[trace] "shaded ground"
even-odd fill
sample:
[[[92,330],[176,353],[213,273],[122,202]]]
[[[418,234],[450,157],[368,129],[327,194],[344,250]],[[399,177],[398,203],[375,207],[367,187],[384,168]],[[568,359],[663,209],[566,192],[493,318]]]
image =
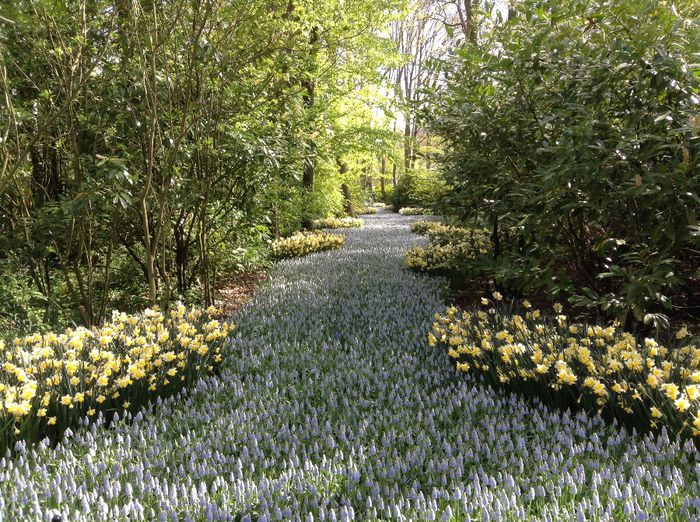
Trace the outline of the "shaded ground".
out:
[[[251,273],[249,274],[242,274],[228,280],[222,282],[217,290],[217,298],[214,305],[222,309],[226,315],[230,315],[239,310],[251,299],[257,286],[268,279],[267,273]]]

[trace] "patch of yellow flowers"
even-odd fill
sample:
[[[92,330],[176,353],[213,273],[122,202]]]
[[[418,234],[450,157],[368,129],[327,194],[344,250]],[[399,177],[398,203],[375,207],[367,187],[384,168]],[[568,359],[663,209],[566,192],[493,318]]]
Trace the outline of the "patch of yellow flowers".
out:
[[[430,209],[422,207],[404,207],[399,210],[399,214],[404,216],[425,215],[432,215],[433,211]]]
[[[357,215],[373,215],[377,213],[377,207],[368,206],[366,207],[358,207],[355,211]]]
[[[435,221],[418,221],[412,225],[412,230],[417,233],[428,235],[432,239],[427,247],[414,247],[405,254],[406,265],[420,271],[432,271],[442,269],[463,269],[466,262],[488,254],[492,247],[489,233],[486,229],[458,227]]]
[[[345,239],[343,235],[323,232],[299,232],[287,238],[283,238],[273,241],[272,246],[273,255],[278,258],[300,257],[311,253],[340,248],[344,245]]]
[[[206,310],[188,308],[180,304],[167,314],[153,308],[136,315],[114,312],[110,321],[97,328],[70,328],[61,334],[49,333],[21,337],[8,344],[0,341],[0,445],[3,449],[19,438],[38,439],[47,434],[47,430],[61,430],[86,415],[93,416],[100,410],[119,410],[143,404],[161,391],[178,389],[212,370],[214,364],[222,360],[221,348],[235,325],[217,319],[222,312],[212,307]]]
[[[361,228],[364,224],[364,220],[359,218],[345,217],[347,218],[330,218],[318,219],[313,221],[314,227],[320,229],[354,228]]]
[[[567,395],[581,407],[592,413],[605,410],[618,417],[642,421],[655,428],[661,423],[679,433],[688,432],[700,436],[700,346],[685,327],[675,333],[675,348],[669,348],[650,338],[639,340],[629,333],[621,330],[619,323],[615,322],[606,327],[573,323],[563,314],[561,305],[554,304],[554,313],[546,317],[527,301],[523,301],[521,313],[501,313],[498,309],[502,296],[497,291],[490,299],[482,298],[483,309],[468,311],[451,307],[443,314],[435,314],[435,321],[428,336],[429,346],[444,346],[460,371],[477,371],[489,382],[525,393],[536,393],[561,404],[562,395]]]

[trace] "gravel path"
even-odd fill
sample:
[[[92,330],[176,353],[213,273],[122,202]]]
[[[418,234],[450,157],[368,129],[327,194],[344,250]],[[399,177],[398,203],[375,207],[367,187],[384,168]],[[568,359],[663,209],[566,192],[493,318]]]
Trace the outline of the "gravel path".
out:
[[[435,312],[442,309],[441,280],[415,275],[402,267],[403,251],[423,240],[408,231],[412,219],[382,211],[365,219],[365,228],[343,231],[348,240],[344,249],[281,262],[254,300],[237,314],[238,329],[221,377],[203,382],[186,398],[175,398],[113,429],[93,428],[81,430],[55,452],[41,447],[0,466],[0,520],[49,520],[59,512],[65,521],[90,520],[555,520],[697,519],[699,456],[692,447],[680,448],[662,436],[657,440],[636,438],[583,417],[574,418],[491,391],[456,373],[443,351],[428,348],[425,339]]]

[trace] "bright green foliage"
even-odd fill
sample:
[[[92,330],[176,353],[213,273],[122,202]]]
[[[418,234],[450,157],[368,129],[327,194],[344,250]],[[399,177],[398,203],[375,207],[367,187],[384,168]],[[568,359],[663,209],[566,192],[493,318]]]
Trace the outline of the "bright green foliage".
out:
[[[448,80],[435,97],[433,126],[449,147],[444,162],[447,182],[455,188],[441,199],[451,214],[462,219],[475,218],[496,227],[497,257],[492,269],[499,282],[512,289],[560,292],[579,305],[595,307],[623,319],[661,320],[663,311],[691,304],[698,281],[698,242],[697,213],[700,208],[700,102],[698,58],[700,51],[699,6],[693,1],[668,2],[663,0],[555,1],[526,0],[518,4],[518,15],[486,32],[480,45],[459,48],[454,59],[446,63]]]
[[[400,0],[298,1],[282,3],[265,0],[199,1],[134,0],[21,1],[0,3],[0,305],[0,329],[71,323],[99,325],[113,308],[136,310],[157,302],[164,306],[176,299],[212,303],[218,282],[233,272],[260,269],[268,260],[269,238],[294,233],[306,220],[343,213],[342,183],[357,184],[368,158],[377,158],[390,136],[386,122],[373,119],[374,107],[384,103],[380,65],[390,66],[396,55],[384,30],[401,8]],[[347,174],[340,175],[339,159],[350,164]]]
[[[449,193],[448,186],[438,170],[418,166],[409,170],[402,175],[393,191],[391,198],[394,208],[399,209],[406,207],[423,207],[432,208],[441,198]]]

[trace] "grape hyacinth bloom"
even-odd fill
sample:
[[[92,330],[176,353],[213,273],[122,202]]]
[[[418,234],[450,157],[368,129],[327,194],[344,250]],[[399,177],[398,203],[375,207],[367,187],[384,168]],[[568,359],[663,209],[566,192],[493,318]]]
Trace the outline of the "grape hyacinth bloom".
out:
[[[235,315],[236,335],[226,351],[220,375],[200,381],[188,392],[160,401],[132,417],[129,413],[107,430],[99,421],[77,429],[54,450],[43,443],[0,459],[0,521],[34,521],[191,520],[195,521],[454,520],[700,520],[700,458],[694,446],[672,441],[668,434],[637,436],[593,418],[554,411],[541,403],[496,391],[455,370],[445,352],[427,347],[426,336],[436,312],[442,312],[444,280],[410,272],[403,265],[403,252],[426,241],[408,230],[415,218],[382,211],[365,218],[365,228],[342,230],[346,240],[344,248],[281,261],[251,303]]]

